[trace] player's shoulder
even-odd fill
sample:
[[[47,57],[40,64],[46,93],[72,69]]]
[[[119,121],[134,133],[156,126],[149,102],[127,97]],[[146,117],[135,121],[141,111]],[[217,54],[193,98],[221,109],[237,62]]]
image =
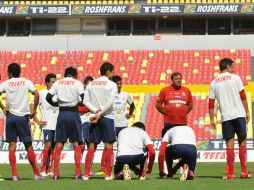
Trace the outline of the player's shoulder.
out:
[[[163,87],[160,91],[160,93],[164,93],[168,91],[171,91],[172,89],[172,87],[170,86],[165,86],[167,87]]]
[[[39,90],[39,93],[40,95],[48,93],[48,90],[46,89],[41,89],[43,90]]]

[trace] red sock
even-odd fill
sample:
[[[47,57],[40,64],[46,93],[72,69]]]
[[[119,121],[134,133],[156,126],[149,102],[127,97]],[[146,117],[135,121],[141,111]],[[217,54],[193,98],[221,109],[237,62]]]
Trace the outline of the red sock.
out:
[[[51,173],[53,160],[53,153],[54,153],[52,149],[49,151],[47,163],[47,169],[46,173]]]
[[[231,175],[235,175],[234,161],[235,157],[234,150],[233,148],[228,148],[227,151],[227,162],[229,170],[229,173],[227,174]]]
[[[28,151],[27,149],[28,159],[33,169],[35,175],[40,175],[39,171],[37,167],[37,163],[36,156],[33,150],[31,149],[29,149]]]
[[[42,150],[41,161],[41,166],[40,170],[41,172],[45,172],[46,171],[46,167],[48,156],[49,151],[45,149]]]
[[[88,150],[85,160],[85,171],[84,175],[87,176],[91,175],[90,174],[91,169],[94,156],[94,154],[95,150],[93,149],[88,149]]]
[[[54,164],[54,176],[59,176],[59,167],[61,154],[62,148],[58,147],[55,147],[53,160]]]
[[[81,170],[81,159],[80,159],[82,154],[81,147],[79,146],[74,146],[74,155],[75,165],[76,171],[76,175],[80,176],[82,175]]]
[[[240,146],[239,149],[239,156],[241,165],[242,173],[247,173],[247,151],[246,146]]]
[[[82,155],[85,150],[85,145],[83,144],[81,145],[80,146],[82,153]]]
[[[16,165],[16,159],[15,150],[9,150],[9,160],[12,171],[12,175],[15,176],[19,176],[17,172]]]
[[[106,162],[105,163],[106,155],[106,150],[104,149],[102,154],[101,161],[101,166],[100,171],[101,171],[105,172],[105,168]]]
[[[109,149],[107,149],[105,154],[106,154],[105,158],[105,162],[106,168],[105,166],[106,171],[105,172],[107,177],[110,177],[111,175],[113,164],[114,159],[114,155],[113,148]]]

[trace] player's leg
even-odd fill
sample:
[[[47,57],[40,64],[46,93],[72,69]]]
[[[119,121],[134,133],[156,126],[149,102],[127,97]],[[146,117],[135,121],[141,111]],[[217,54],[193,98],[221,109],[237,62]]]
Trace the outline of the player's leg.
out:
[[[43,130],[44,138],[44,147],[42,151],[41,161],[41,165],[40,172],[43,177],[46,177],[47,176],[46,171],[46,167],[48,159],[49,155],[50,157],[49,153],[51,152],[51,148],[52,142],[51,144],[51,139],[52,133],[51,135],[51,130]]]
[[[46,174],[49,176],[53,176],[54,174],[52,172],[52,167],[54,155],[55,143],[55,130],[51,130],[51,148],[49,150],[47,163],[46,168]]]
[[[174,161],[173,157],[174,153],[173,154],[174,148],[174,146],[169,146],[169,148],[168,146],[166,150],[165,159],[166,163],[168,172],[167,177],[174,177],[172,176],[176,173],[173,172],[173,159]]]
[[[114,159],[113,144],[116,138],[115,133],[114,120],[112,119],[106,118],[102,118],[100,121],[101,128],[102,134],[102,141],[103,141],[106,153],[105,158],[105,162],[106,166],[105,171],[106,175],[105,176],[105,180],[109,180],[112,179],[111,175]]]
[[[124,156],[118,156],[116,159],[115,166],[114,164],[114,169],[115,179],[122,180],[123,178],[123,167],[125,163],[123,157]]]
[[[9,160],[12,172],[13,178],[13,180],[20,180],[19,175],[17,171],[16,164],[16,156],[15,154],[16,150],[17,132],[16,124],[15,120],[15,116],[13,114],[9,113],[7,116],[6,121],[6,141],[9,142]]]
[[[234,120],[228,120],[230,121],[226,121],[222,122],[222,129],[223,139],[225,139],[227,148],[226,155],[227,153],[227,163],[229,170],[228,174],[222,178],[225,179],[234,179],[235,177],[235,169],[234,162],[235,158],[234,147],[234,137],[235,133],[234,124]]]
[[[182,155],[182,159],[181,159],[184,164],[187,164],[188,167],[187,180],[191,180],[193,179],[195,175],[195,171],[197,158],[197,150],[195,146],[193,145],[182,145],[183,154]]]
[[[90,175],[91,170],[94,157],[94,154],[97,146],[96,144],[91,142],[90,144],[89,142],[88,151],[86,155],[85,162],[85,168],[83,180],[88,180]]]
[[[235,129],[238,137],[239,151],[239,157],[241,165],[241,174],[240,178],[249,178],[251,177],[251,173],[247,171],[247,150],[246,146],[247,130],[247,126],[246,119],[244,118],[238,118],[235,123]]]

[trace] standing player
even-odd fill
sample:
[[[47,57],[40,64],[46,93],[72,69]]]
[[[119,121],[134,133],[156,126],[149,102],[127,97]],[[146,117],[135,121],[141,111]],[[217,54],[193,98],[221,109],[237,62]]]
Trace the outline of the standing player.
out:
[[[46,96],[49,91],[56,80],[56,75],[52,73],[50,73],[45,77],[45,81],[47,88],[40,91],[39,92],[40,97],[39,102],[39,106],[41,113],[41,117],[42,115],[41,121],[40,121],[35,114],[34,118],[35,122],[40,126],[42,127],[44,136],[44,148],[42,151],[42,155],[40,172],[43,177],[49,176],[53,176],[53,174],[51,171],[52,162],[53,156],[53,152],[55,144],[55,132],[57,119],[59,111],[58,107],[55,107],[49,104],[46,100]],[[46,164],[49,162],[49,165]]]
[[[167,131],[168,130],[174,126],[181,125],[187,125],[187,114],[192,110],[193,106],[193,102],[191,93],[189,89],[185,87],[182,86],[182,74],[177,72],[176,72],[171,75],[172,84],[169,86],[162,89],[159,94],[159,97],[155,106],[158,111],[164,115],[164,127],[162,130],[162,138]]]
[[[155,151],[151,139],[145,131],[145,126],[142,122],[137,122],[132,125],[132,127],[126,128],[121,131],[118,136],[117,143],[118,143],[117,152],[116,162],[115,164],[114,171],[116,179],[120,179],[129,180],[131,179],[131,177],[129,169],[136,169],[135,165],[140,165],[139,174],[140,180],[144,180],[146,174],[150,174],[152,170],[153,165],[155,156]],[[149,154],[149,161],[147,171],[145,171],[145,161]],[[145,147],[149,152],[144,152]]]
[[[89,141],[89,147],[87,155],[86,155],[84,180],[88,180],[96,147],[101,141],[104,143],[105,155],[105,161],[106,165],[105,172],[106,170],[105,180],[112,180],[111,174],[114,157],[113,148],[113,144],[115,140],[114,116],[113,109],[113,105],[115,98],[117,94],[117,87],[115,83],[110,80],[113,76],[114,72],[114,66],[110,63],[106,62],[101,65],[100,71],[101,77],[89,83],[86,89],[84,103],[87,108],[93,113],[97,114],[92,118],[89,136],[88,143]]]
[[[76,179],[82,179],[82,175],[80,166],[81,150],[79,143],[82,142],[82,126],[80,118],[78,111],[78,106],[80,99],[80,97],[83,102],[84,94],[84,90],[83,86],[81,82],[77,80],[77,71],[74,67],[69,67],[65,69],[64,78],[56,81],[51,88],[46,96],[46,100],[53,106],[56,106],[52,99],[56,94],[59,107],[59,114],[57,120],[55,140],[56,144],[54,154],[54,178],[55,180],[59,179],[59,167],[61,152],[64,144],[69,137],[69,141],[74,144],[74,154],[76,170]]]
[[[176,126],[167,131],[162,140],[162,144],[161,145],[158,160],[159,158],[159,166],[160,176],[161,178],[165,178],[166,176],[164,172],[164,161],[165,155],[166,153],[166,158],[168,173],[167,177],[173,177],[179,167],[183,165],[184,169],[182,176],[181,175],[180,180],[184,180],[188,179],[192,180],[194,177],[194,173],[196,165],[197,154],[196,143],[196,139],[195,135],[193,131],[190,127],[186,126]],[[175,159],[180,159],[179,162],[174,168],[172,167],[174,158]],[[170,143],[172,145],[168,146],[166,146]]]
[[[222,131],[223,137],[226,141],[227,151],[227,164],[229,169],[229,173],[222,179],[234,179],[235,177],[234,158],[235,160],[234,145],[234,139],[235,133],[238,137],[239,151],[239,155],[241,166],[242,171],[241,172],[240,178],[250,178],[251,176],[247,169],[247,158],[246,139],[247,135],[246,130],[246,126],[249,121],[250,117],[245,93],[244,89],[243,84],[239,76],[234,74],[234,65],[232,59],[225,58],[220,61],[219,65],[221,74],[214,79],[211,83],[210,87],[209,100],[209,110],[211,126],[212,129],[216,129],[216,124],[214,116],[214,103],[216,98],[219,103],[222,116]]]
[[[115,75],[112,79],[113,82],[116,83],[118,89],[118,93],[115,99],[114,106],[113,104],[114,111],[115,121],[114,119],[116,133],[116,137],[118,137],[119,132],[123,129],[127,127],[128,127],[128,120],[132,115],[134,111],[135,107],[134,103],[131,98],[129,94],[127,92],[121,91],[122,85],[122,78],[119,76]],[[101,163],[101,167],[100,171],[95,174],[100,175],[105,175],[105,149],[102,154]],[[130,108],[129,113],[126,113],[126,106],[127,102],[130,106]]]
[[[12,171],[13,179],[15,181],[20,180],[20,178],[16,168],[16,154],[15,156],[16,149],[17,137],[19,137],[19,140],[24,143],[26,151],[27,151],[28,159],[33,169],[36,181],[42,179],[37,167],[36,156],[33,150],[32,144],[32,140],[29,122],[29,114],[31,118],[35,115],[36,109],[38,105],[39,99],[39,94],[31,81],[24,78],[20,78],[21,68],[17,63],[13,63],[8,66],[8,72],[9,80],[4,81],[0,86],[0,96],[2,93],[6,93],[6,108],[0,102],[1,108],[4,112],[6,116],[6,140],[9,144],[9,159]],[[31,113],[29,109],[28,94],[30,91],[34,96],[34,104]]]

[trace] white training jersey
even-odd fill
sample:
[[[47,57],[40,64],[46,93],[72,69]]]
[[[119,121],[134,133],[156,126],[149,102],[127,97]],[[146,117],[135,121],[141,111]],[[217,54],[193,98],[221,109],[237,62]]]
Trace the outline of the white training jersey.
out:
[[[55,130],[56,128],[57,118],[59,113],[59,109],[58,107],[54,107],[49,104],[46,99],[46,96],[49,91],[46,89],[44,89],[40,91],[39,92],[40,97],[39,102],[39,106],[41,113],[41,120],[47,122],[47,125],[43,126],[43,129],[46,130]],[[53,99],[55,97],[54,95]]]
[[[175,126],[166,132],[166,133],[163,137],[162,142],[167,142],[171,144],[171,145],[180,144],[188,144],[197,146],[196,145],[196,139],[194,131],[190,127],[186,126]]]
[[[101,77],[92,81],[87,85],[85,93],[84,104],[92,113],[96,113],[96,111],[101,110],[99,114],[101,114],[105,117],[112,119],[114,119],[113,106],[114,101],[117,94],[117,88],[116,84],[104,76]]]
[[[81,82],[71,77],[65,77],[65,78],[58,80],[54,83],[49,91],[50,94],[55,95],[57,96],[57,100],[59,105],[59,107],[72,107],[77,106],[77,105],[80,100],[80,95],[84,93],[84,88]]]
[[[143,130],[137,127],[129,127],[122,130],[121,131],[118,136],[117,143],[117,156],[128,155],[135,155],[144,154],[144,150],[146,146],[146,145],[153,144],[148,134]]]
[[[18,116],[22,116],[30,114],[29,103],[29,92],[34,92],[36,89],[31,81],[24,78],[11,78],[11,79],[4,81],[0,86],[0,93],[6,93],[6,107],[10,112],[11,113]]]
[[[128,121],[125,115],[126,113],[126,104],[128,103],[130,106],[133,102],[130,96],[127,92],[121,91],[122,92],[118,93],[115,99],[113,107],[114,109],[114,114],[115,118],[114,123],[115,123],[115,127],[127,127],[128,125]]]
[[[217,99],[220,106],[220,109],[222,117],[222,121],[226,121],[234,119],[241,117],[246,117],[246,114],[239,92],[243,90],[244,89],[243,84],[239,76],[231,73],[225,72],[226,73],[222,73],[218,76],[211,82],[210,89],[209,98],[212,99]]]

